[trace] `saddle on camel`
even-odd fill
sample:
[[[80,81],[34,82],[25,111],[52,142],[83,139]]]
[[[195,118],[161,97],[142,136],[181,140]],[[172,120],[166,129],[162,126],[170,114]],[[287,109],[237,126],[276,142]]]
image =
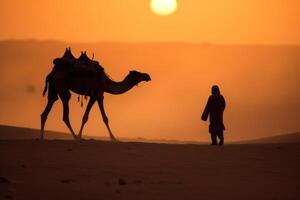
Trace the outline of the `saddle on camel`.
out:
[[[91,59],[87,56],[86,51],[82,52],[81,50],[81,54],[79,58],[77,59],[74,57],[71,51],[71,48],[66,48],[66,50],[62,58],[56,58],[53,60],[53,64],[59,67],[63,67],[65,70],[70,67],[70,70],[74,71],[74,73],[78,73],[84,75],[90,75],[94,73],[101,72],[105,69],[98,63],[100,62]]]

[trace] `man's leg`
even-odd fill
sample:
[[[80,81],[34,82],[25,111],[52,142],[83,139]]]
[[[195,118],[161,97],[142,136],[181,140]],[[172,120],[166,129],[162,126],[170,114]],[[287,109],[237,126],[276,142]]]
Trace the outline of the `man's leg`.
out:
[[[218,137],[220,141],[219,140],[219,144],[221,147],[224,143],[224,138],[223,131],[221,131],[218,135]]]
[[[215,133],[211,133],[211,137],[212,145],[217,145],[217,134]]]

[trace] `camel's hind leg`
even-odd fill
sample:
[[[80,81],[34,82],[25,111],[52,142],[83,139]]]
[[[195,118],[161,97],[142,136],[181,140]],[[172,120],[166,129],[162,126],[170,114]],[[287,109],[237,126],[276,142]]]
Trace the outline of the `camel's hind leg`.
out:
[[[94,97],[91,97],[86,108],[86,110],[83,117],[81,126],[78,136],[79,139],[83,138],[82,137],[82,132],[85,124],[88,120],[89,113],[96,100]]]
[[[67,90],[62,91],[64,92],[59,92],[59,95],[61,99],[63,106],[63,120],[69,129],[71,133],[75,140],[76,138],[77,140],[77,137],[72,128],[71,123],[70,125],[69,114],[69,101],[71,97],[71,93]]]
[[[49,87],[48,96],[48,101],[46,106],[42,114],[41,115],[41,140],[45,139],[44,138],[44,129],[47,118],[48,115],[51,110],[51,109],[53,105],[58,99],[57,93],[56,92],[54,88],[50,85]]]

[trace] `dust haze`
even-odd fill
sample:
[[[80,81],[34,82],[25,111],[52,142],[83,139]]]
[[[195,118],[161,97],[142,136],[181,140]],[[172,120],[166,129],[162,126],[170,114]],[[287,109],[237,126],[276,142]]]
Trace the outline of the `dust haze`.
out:
[[[40,128],[40,115],[46,103],[46,98],[41,97],[46,76],[53,68],[52,59],[62,56],[66,47],[71,47],[77,57],[81,50],[86,50],[91,58],[94,52],[95,57],[114,80],[121,80],[133,69],[149,73],[153,81],[135,88],[126,94],[114,95],[105,94],[105,106],[115,137],[136,138],[188,140],[207,141],[209,137],[207,128],[208,124],[201,122],[200,117],[209,94],[211,85],[218,84],[227,102],[227,107],[224,114],[226,130],[224,135],[228,140],[233,141],[258,138],[299,131],[300,105],[300,93],[299,89],[300,81],[300,46],[224,45],[177,43],[69,43],[65,42],[28,40],[22,41],[11,40],[0,42],[0,89],[1,93],[0,104],[0,123],[4,124],[36,128]],[[95,105],[91,112],[84,134],[91,136],[108,136],[100,115],[99,109]],[[58,100],[48,118],[46,129],[68,132],[62,120],[62,105]],[[70,118],[73,126],[78,132],[84,110],[77,101],[77,95],[73,93],[70,105]]]

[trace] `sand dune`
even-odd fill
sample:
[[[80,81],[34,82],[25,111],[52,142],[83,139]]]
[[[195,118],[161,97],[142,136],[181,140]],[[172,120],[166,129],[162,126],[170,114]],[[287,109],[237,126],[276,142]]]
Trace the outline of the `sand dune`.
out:
[[[40,130],[31,128],[17,127],[14,126],[0,125],[0,140],[13,140],[36,139],[40,139]],[[300,143],[300,132],[296,133],[292,133],[279,135],[278,136],[259,138],[254,140],[244,141],[237,141],[233,144],[243,143],[241,144],[249,143],[253,144],[254,143]],[[141,138],[132,139],[126,138],[118,138],[123,141],[144,142],[166,143],[183,144],[204,144],[203,142],[191,141],[167,140],[168,139],[162,140],[152,140]],[[45,131],[45,139],[69,140],[73,140],[71,134],[62,132],[50,131]],[[85,139],[106,140],[110,140],[107,137],[85,136]]]
[[[23,140],[28,139],[35,140],[40,138],[40,130],[38,129],[31,128],[19,127],[4,125],[0,125],[0,140]],[[59,132],[55,131],[48,131],[46,130],[44,134],[45,139],[50,140],[73,140],[73,138],[70,133]],[[170,140],[152,140],[141,138],[129,139],[131,138],[118,138],[119,140],[124,141],[146,142],[149,143],[149,142],[164,143],[188,143],[184,141]],[[84,136],[84,139],[91,140],[95,139],[96,140],[110,140],[109,137],[88,136]],[[192,143],[198,143],[196,142],[189,142]]]
[[[292,133],[279,135],[277,136],[261,138],[260,139],[252,140],[248,141],[248,143],[300,143],[300,132],[296,132],[298,133]]]
[[[205,199],[285,199],[298,199],[298,194],[300,174],[299,168],[300,164],[300,143],[288,144],[234,144],[221,147],[217,146],[186,144],[163,144],[132,142],[125,142],[115,143],[104,141],[88,140],[84,141],[58,140],[47,140],[43,141],[28,139],[29,137],[36,138],[38,131],[33,129],[15,128],[6,126],[0,126],[0,156],[1,160],[0,171],[0,199],[91,199]],[[62,133],[48,132],[48,138],[62,137],[59,139],[68,139]],[[28,140],[19,140],[25,137]]]
[[[40,131],[37,129],[30,128],[18,127],[4,125],[0,125],[0,140],[15,140],[34,139],[39,139],[40,137]],[[58,139],[65,140],[72,139],[71,135],[66,134],[66,133],[51,131],[45,131],[45,138],[48,139]]]

